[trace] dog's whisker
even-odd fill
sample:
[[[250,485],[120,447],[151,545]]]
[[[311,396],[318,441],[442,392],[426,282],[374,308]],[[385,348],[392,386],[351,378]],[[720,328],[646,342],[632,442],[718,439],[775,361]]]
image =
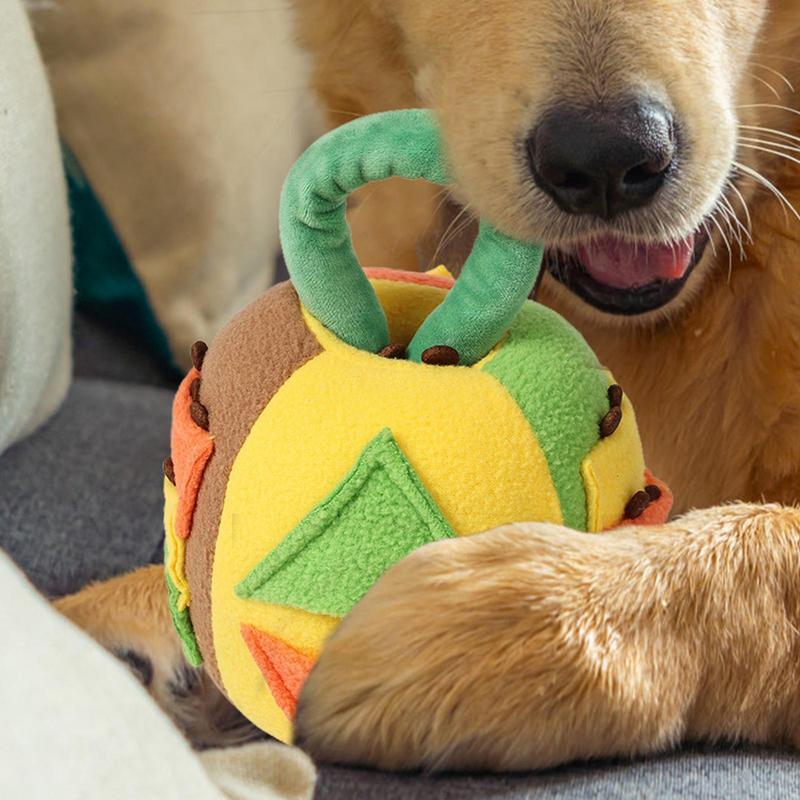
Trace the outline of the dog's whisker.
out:
[[[776,129],[753,125],[740,124],[739,128],[743,130],[754,131],[762,133],[767,133],[800,143],[800,136],[794,135],[787,132]]]
[[[777,141],[769,139],[765,139],[756,137],[740,136],[739,138],[739,142],[743,142],[762,145],[772,147],[776,147],[781,150],[785,150],[791,152],[800,153],[800,145],[793,143],[789,144],[785,142]]]
[[[431,259],[432,261],[436,261],[439,255],[450,241],[455,237],[456,233],[454,230],[461,219],[464,215],[469,213],[470,205],[468,204],[459,210],[459,211],[450,223],[439,241]]]
[[[800,116],[800,110],[783,105],[768,103],[756,103],[752,104],[745,104],[737,106],[738,109],[750,109],[765,108],[784,111],[795,115]]]
[[[749,77],[753,80],[759,83],[768,89],[778,100],[782,100],[782,95],[771,83],[757,75],[753,73],[748,73]]]
[[[769,148],[756,144],[752,144],[740,141],[740,146],[744,148],[756,150],[772,155],[776,157],[783,158],[796,164],[800,165],[800,159],[783,152]]]
[[[767,71],[774,75],[784,82],[793,93],[796,91],[794,85],[786,75],[778,70],[763,64],[756,62],[751,62],[752,66],[758,67]]]
[[[735,210],[727,197],[723,196],[720,197],[720,209],[730,229],[731,233],[739,247],[740,257],[743,261],[745,258],[745,252],[744,239],[746,238],[752,245],[752,237],[736,214]]]
[[[733,257],[733,252],[730,241],[717,217],[717,212],[719,208],[719,206],[707,219],[715,226],[719,233],[723,243],[728,251],[729,257],[728,261],[729,263],[728,277],[729,281],[732,273]]]
[[[753,241],[752,236],[753,226],[751,213],[746,200],[734,181],[729,178],[727,182],[729,187],[737,196],[743,208],[747,222],[746,228],[751,242]]]
[[[739,170],[752,178],[769,191],[777,198],[781,201],[785,214],[789,209],[799,222],[800,220],[800,213],[782,192],[768,179],[756,170],[748,166],[737,161],[733,161],[733,165]]]
[[[701,225],[708,238],[710,247],[715,258],[717,257],[717,250],[715,242],[712,234],[708,226],[708,221],[704,220]]]
[[[754,244],[750,228],[745,225],[739,217],[734,207],[729,198],[723,195],[720,200],[732,220],[736,225],[738,232],[740,246],[743,248],[743,240],[746,239],[749,244]],[[748,222],[751,222],[748,210],[747,212]],[[733,189],[733,184],[729,184]]]

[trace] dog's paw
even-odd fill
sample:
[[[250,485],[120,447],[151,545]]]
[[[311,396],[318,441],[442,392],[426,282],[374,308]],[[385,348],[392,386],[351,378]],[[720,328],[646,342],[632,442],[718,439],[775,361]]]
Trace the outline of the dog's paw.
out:
[[[389,570],[352,611],[330,639],[301,694],[296,722],[296,742],[318,760],[369,765],[387,769],[463,769],[512,770],[542,768],[578,758],[632,753],[668,744],[678,734],[675,704],[681,698],[666,696],[657,674],[668,643],[634,621],[639,608],[624,606],[631,601],[618,591],[636,554],[636,538],[602,537],[579,534],[549,525],[516,525],[473,537],[437,542],[419,550]],[[679,671],[678,653],[671,666]]]
[[[188,664],[168,611],[163,580],[163,567],[151,566],[99,583],[92,584],[75,594],[55,600],[54,607],[127,665],[163,710],[169,715],[193,746],[199,749],[240,744],[264,737],[222,694],[202,668],[197,669]]]

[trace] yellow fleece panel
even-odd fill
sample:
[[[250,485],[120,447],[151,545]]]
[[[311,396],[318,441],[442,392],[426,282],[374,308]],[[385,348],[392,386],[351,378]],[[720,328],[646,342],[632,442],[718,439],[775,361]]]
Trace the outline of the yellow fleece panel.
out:
[[[407,345],[427,317],[445,298],[447,291],[441,288],[403,282],[377,279],[371,281],[379,300],[385,311],[389,328],[391,342]]]
[[[190,594],[185,572],[185,541],[176,535],[176,521],[178,505],[178,495],[177,488],[165,476],[164,481],[164,520],[165,536],[167,543],[167,552],[166,569],[180,595],[178,601],[178,611],[183,611],[189,606]]]
[[[453,278],[452,274],[446,266],[442,264],[436,267],[426,271],[425,275],[426,274],[438,277]]]
[[[531,519],[562,522],[561,510],[544,455],[526,419],[504,387],[490,375],[475,368],[449,368],[381,358],[345,345],[306,313],[305,320],[326,350],[297,370],[260,415],[233,464],[226,491],[216,549],[212,581],[212,622],[216,656],[225,689],[233,703],[257,725],[285,741],[291,731],[239,633],[242,622],[268,632],[300,650],[316,654],[339,620],[238,598],[233,589],[303,518],[337,486],[372,439],[387,426],[455,532],[468,535],[508,522]],[[405,292],[403,284],[375,281],[394,330],[401,315],[418,318],[428,313],[419,307],[420,295],[442,297],[439,291]]]
[[[588,530],[593,531],[602,531],[619,525],[623,518],[625,507],[632,496],[643,488],[643,478],[645,467],[633,407],[625,394],[622,403],[622,421],[612,436],[600,440],[585,458],[580,468],[586,490],[588,519]]]

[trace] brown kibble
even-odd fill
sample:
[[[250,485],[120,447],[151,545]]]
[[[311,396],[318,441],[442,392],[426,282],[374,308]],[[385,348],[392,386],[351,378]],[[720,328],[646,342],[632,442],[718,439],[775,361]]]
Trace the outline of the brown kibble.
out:
[[[658,501],[662,495],[662,491],[657,485],[651,484],[646,486],[644,491],[648,494],[652,502]]]
[[[380,356],[389,359],[406,359],[406,347],[399,343],[392,343],[383,348],[378,354]]]
[[[615,384],[608,387],[608,397],[610,408],[621,407],[623,396],[623,391],[621,386]]]
[[[191,382],[189,392],[190,392],[190,396],[193,401],[199,401],[201,382],[201,378],[196,378]]]
[[[163,463],[163,471],[166,478],[174,485],[176,483],[174,467],[173,459],[171,457],[167,457]]]
[[[630,499],[625,508],[625,518],[633,520],[641,516],[651,503],[651,497],[647,491],[638,491]]]
[[[204,405],[197,401],[192,401],[190,408],[190,412],[192,419],[198,426],[204,430],[209,430],[209,416],[208,411]]]
[[[198,371],[202,370],[204,359],[208,349],[207,344],[201,340],[197,340],[191,347],[191,357],[193,365]]]
[[[613,406],[600,422],[600,434],[601,438],[608,438],[617,430],[622,419],[622,411],[620,406]]]
[[[438,345],[427,348],[422,354],[422,362],[429,365],[448,366],[454,366],[459,363],[460,357],[458,353],[454,348],[444,345]]]

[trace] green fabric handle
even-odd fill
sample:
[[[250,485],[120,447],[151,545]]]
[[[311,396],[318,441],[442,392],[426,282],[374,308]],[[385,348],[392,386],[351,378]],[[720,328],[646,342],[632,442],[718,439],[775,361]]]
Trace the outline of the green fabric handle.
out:
[[[439,126],[430,110],[412,109],[366,116],[333,131],[316,142],[300,157],[288,176],[281,196],[280,231],[286,265],[302,303],[316,318],[342,340],[359,349],[377,352],[390,343],[386,316],[355,255],[346,218],[346,196],[369,182],[395,177],[426,180],[443,186],[449,182]],[[408,347],[409,359],[419,361],[426,348],[439,344],[452,347],[459,353],[461,365],[472,365],[488,353],[503,336],[533,288],[542,261],[542,247],[512,240],[484,222],[473,250],[458,280],[442,304],[427,318]]]

